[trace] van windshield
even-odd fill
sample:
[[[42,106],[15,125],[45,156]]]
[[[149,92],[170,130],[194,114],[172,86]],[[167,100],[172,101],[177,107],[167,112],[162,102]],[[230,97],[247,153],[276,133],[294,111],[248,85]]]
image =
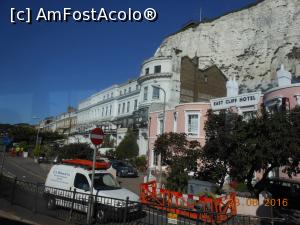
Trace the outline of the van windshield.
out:
[[[118,182],[114,178],[111,174],[105,173],[97,173],[99,174],[95,174],[94,181],[94,188],[97,190],[112,190],[119,189],[121,188]],[[92,175],[90,173],[90,179],[92,179]]]

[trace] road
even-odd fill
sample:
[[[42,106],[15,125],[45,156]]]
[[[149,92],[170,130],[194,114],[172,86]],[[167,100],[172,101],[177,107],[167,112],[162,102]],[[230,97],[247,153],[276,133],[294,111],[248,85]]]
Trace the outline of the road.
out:
[[[4,165],[4,172],[12,176],[16,176],[19,180],[22,180],[35,183],[44,183],[49,170],[50,170],[51,166],[51,164],[39,164],[35,163],[33,159],[29,158],[15,157],[6,156],[5,158]],[[137,194],[139,194],[139,184],[143,182],[143,179],[144,175],[140,173],[140,176],[136,178],[117,178],[118,182],[119,180],[122,186],[132,191]],[[2,153],[0,157],[0,163],[2,160]]]
[[[11,157],[6,155],[4,162],[4,172],[8,174],[8,175],[15,176],[20,180],[22,180],[35,183],[44,183],[46,178],[47,174],[48,171],[44,169],[40,164],[34,163],[33,159],[28,158],[28,159],[23,158],[19,157]],[[0,158],[1,162],[2,160],[3,155],[1,153],[1,160]]]
[[[44,183],[48,172],[51,167],[51,164],[39,164],[35,163],[33,159],[28,158],[16,157],[12,157],[7,155],[5,158],[3,171],[7,174],[18,178],[18,180],[21,180],[34,183]],[[121,183],[122,186],[138,194],[139,194],[139,185],[143,180],[144,175],[142,173],[139,177],[135,178],[117,178]],[[162,221],[167,221],[166,213],[158,212],[155,208],[147,211],[148,216],[143,219],[144,224],[151,223],[161,221],[159,224],[164,224]],[[2,160],[2,153],[0,157],[0,163]],[[193,222],[188,224],[194,224]]]

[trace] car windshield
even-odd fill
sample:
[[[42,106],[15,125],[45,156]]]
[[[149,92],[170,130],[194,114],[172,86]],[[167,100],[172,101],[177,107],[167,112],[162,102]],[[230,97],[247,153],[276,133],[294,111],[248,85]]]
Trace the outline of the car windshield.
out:
[[[99,174],[95,174],[94,181],[94,188],[97,190],[112,190],[119,189],[121,188],[118,182],[114,178],[111,174],[105,173],[97,173]],[[90,175],[91,180],[92,179],[92,175]]]

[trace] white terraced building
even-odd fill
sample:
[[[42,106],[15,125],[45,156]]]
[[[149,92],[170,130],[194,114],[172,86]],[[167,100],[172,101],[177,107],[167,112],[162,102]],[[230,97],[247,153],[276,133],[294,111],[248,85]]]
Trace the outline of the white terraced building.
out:
[[[77,119],[77,130],[79,134],[85,134],[95,127],[102,127],[106,133],[112,134],[116,141],[117,146],[125,135],[127,128],[134,128],[138,133],[138,143],[140,151],[139,155],[146,155],[148,148],[148,132],[147,128],[149,108],[161,109],[163,107],[164,97],[163,91],[158,88],[158,86],[164,89],[166,93],[166,107],[171,107],[179,102],[179,81],[178,77],[173,76],[171,57],[158,57],[156,58],[151,58],[143,63],[140,75],[138,79],[132,80],[124,84],[114,85],[95,94],[80,102],[78,106]]]

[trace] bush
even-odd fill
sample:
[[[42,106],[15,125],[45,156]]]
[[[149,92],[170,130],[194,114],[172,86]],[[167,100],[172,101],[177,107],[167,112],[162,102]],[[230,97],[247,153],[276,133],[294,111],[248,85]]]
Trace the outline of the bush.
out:
[[[111,149],[105,152],[105,156],[109,159],[112,160],[116,158],[116,151],[113,149]]]
[[[77,159],[75,158],[82,159],[92,159],[93,153],[94,150],[87,144],[85,143],[76,143],[72,144],[69,144],[64,146],[59,149],[59,155],[61,159]]]
[[[248,192],[247,184],[242,182],[240,184],[239,182],[236,188],[236,191],[239,192]]]
[[[33,154],[35,157],[39,157],[41,153],[41,146],[39,145],[37,145],[34,147]]]
[[[116,149],[116,153],[117,159],[130,159],[135,157],[138,156],[139,150],[139,148],[137,142],[136,134],[130,129],[129,128],[124,138],[120,143]]]
[[[130,160],[130,163],[134,165],[138,170],[142,172],[146,171],[147,164],[147,160],[145,155],[141,155],[141,156],[136,157]]]

